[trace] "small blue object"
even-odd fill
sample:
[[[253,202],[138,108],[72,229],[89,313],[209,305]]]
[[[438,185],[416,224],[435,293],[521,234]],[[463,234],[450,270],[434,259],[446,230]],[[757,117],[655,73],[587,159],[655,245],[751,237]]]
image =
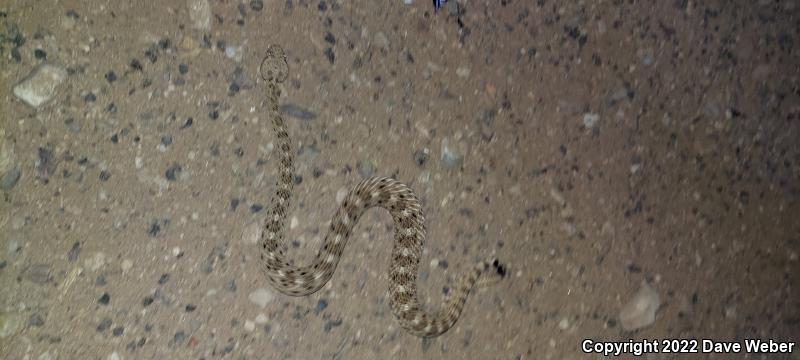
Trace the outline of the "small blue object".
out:
[[[443,5],[443,4],[447,2],[447,0],[433,0],[433,4],[435,11],[438,11]]]

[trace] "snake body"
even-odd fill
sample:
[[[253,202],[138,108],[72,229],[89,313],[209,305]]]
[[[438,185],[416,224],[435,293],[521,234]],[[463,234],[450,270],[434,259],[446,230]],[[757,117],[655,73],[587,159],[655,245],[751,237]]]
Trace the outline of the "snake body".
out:
[[[320,249],[310,266],[299,267],[291,264],[286,260],[285,225],[294,183],[294,171],[291,141],[283,118],[278,108],[278,102],[281,92],[279,84],[287,77],[289,71],[284,52],[278,45],[269,47],[260,68],[261,76],[266,82],[267,90],[266,109],[276,135],[280,164],[275,200],[268,211],[259,242],[261,263],[261,269],[272,286],[281,292],[291,296],[304,296],[316,292],[330,280],[335,271],[353,228],[365,211],[373,207],[380,207],[389,211],[394,221],[394,241],[389,272],[389,295],[391,309],[402,328],[419,337],[433,337],[441,335],[453,326],[459,317],[469,293],[481,275],[491,269],[501,277],[505,275],[505,269],[495,258],[480,262],[461,276],[456,285],[446,296],[443,307],[437,313],[427,313],[418,300],[416,281],[426,233],[424,217],[419,200],[413,190],[399,181],[384,177],[371,177],[360,182],[344,199],[336,212]]]

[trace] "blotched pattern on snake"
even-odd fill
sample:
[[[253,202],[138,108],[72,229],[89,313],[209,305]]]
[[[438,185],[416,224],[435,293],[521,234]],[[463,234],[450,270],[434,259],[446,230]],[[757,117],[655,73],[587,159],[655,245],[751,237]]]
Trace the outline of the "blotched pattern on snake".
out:
[[[324,286],[332,277],[354,226],[365,211],[373,207],[379,207],[388,210],[393,218],[395,231],[389,274],[389,295],[392,312],[404,329],[417,336],[424,337],[434,337],[442,334],[452,327],[459,317],[468,296],[479,277],[486,272],[497,278],[505,276],[505,268],[495,259],[482,261],[461,276],[456,286],[448,292],[441,310],[435,313],[429,313],[424,310],[418,299],[416,279],[426,233],[423,214],[419,200],[413,190],[404,184],[391,178],[373,177],[361,181],[345,198],[336,212],[322,245],[311,265],[300,267],[291,264],[286,260],[285,224],[294,182],[293,156],[291,143],[284,121],[277,105],[281,92],[279,83],[285,80],[289,71],[284,52],[280,47],[274,45],[269,48],[259,70],[267,86],[266,112],[271,119],[277,139],[277,150],[280,157],[280,168],[275,199],[268,213],[259,242],[261,253],[261,267],[270,283],[281,292],[293,296],[301,296],[314,293]]]

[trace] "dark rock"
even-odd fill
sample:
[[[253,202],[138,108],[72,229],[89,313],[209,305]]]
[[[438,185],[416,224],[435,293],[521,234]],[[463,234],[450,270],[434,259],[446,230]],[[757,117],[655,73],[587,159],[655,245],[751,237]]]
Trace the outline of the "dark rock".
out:
[[[285,104],[280,106],[280,111],[288,116],[294,117],[303,120],[312,120],[316,118],[317,114],[315,113],[300,107],[294,104],[288,103],[290,104]]]
[[[165,176],[167,180],[171,181],[175,181],[180,174],[182,170],[182,167],[178,164],[172,164],[165,172]]]
[[[43,317],[38,313],[33,313],[29,319],[28,324],[33,327],[38,327],[43,326],[45,322],[44,321]]]
[[[122,326],[118,326],[112,330],[112,334],[114,337],[118,337],[122,335],[124,332],[124,327]]]
[[[24,278],[34,283],[39,284],[44,284],[48,282],[52,279],[50,266],[46,264],[35,264],[28,267],[24,270]]]
[[[96,329],[98,332],[102,332],[108,329],[112,325],[112,321],[110,318],[106,317],[99,323]]]
[[[7,191],[11,190],[17,183],[21,176],[21,172],[19,168],[15,166],[5,174],[3,176],[0,180],[0,189]]]

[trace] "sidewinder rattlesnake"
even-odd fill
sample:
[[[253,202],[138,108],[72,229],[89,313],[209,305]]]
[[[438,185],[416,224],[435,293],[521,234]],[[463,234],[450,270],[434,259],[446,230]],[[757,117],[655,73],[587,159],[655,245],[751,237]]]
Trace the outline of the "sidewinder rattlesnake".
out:
[[[505,275],[505,267],[495,259],[482,261],[461,276],[456,285],[446,296],[441,310],[435,313],[429,313],[424,310],[418,299],[416,282],[423,245],[426,235],[423,213],[418,198],[411,188],[396,180],[384,177],[371,177],[360,182],[345,198],[336,212],[322,246],[311,265],[300,267],[291,264],[286,260],[285,231],[285,221],[294,183],[294,172],[291,142],[285,124],[278,107],[278,102],[281,91],[278,84],[286,79],[289,69],[283,49],[274,45],[269,47],[260,68],[261,77],[266,81],[267,90],[266,109],[277,137],[280,168],[277,184],[276,198],[269,211],[258,243],[261,249],[261,268],[270,283],[282,293],[293,296],[309,295],[319,290],[331,279],[353,228],[362,214],[371,207],[380,207],[389,211],[393,219],[395,231],[389,274],[389,295],[392,312],[402,327],[414,335],[422,337],[436,337],[450,329],[458,319],[468,296],[476,282],[483,273],[488,272],[498,279]]]

